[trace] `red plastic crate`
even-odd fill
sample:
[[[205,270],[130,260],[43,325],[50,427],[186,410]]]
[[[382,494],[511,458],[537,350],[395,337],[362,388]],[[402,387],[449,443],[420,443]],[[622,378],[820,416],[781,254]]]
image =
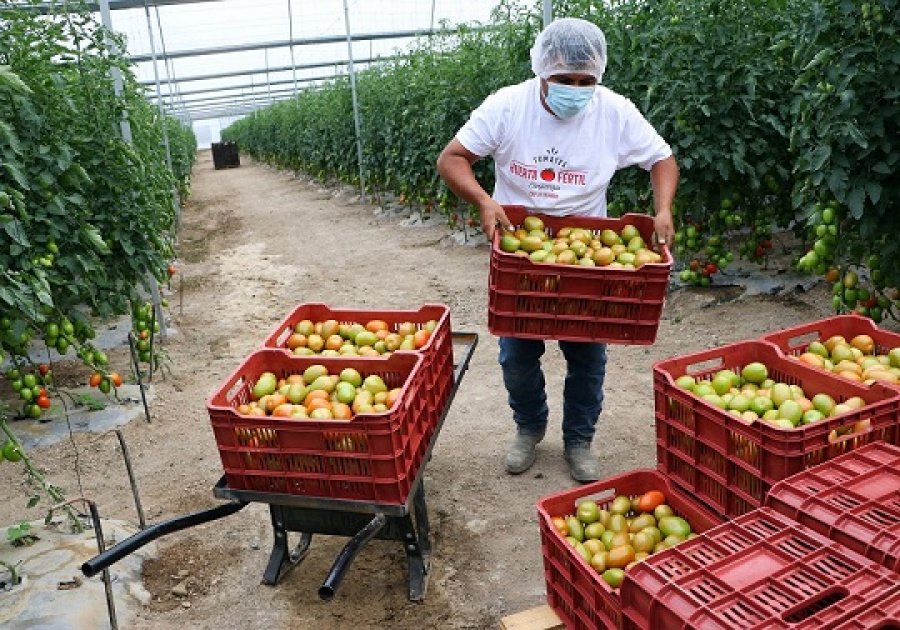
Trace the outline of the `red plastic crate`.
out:
[[[831,317],[764,335],[761,339],[774,344],[784,353],[797,356],[805,352],[810,343],[817,340],[825,340],[834,335],[844,336],[848,342],[857,335],[869,335],[875,343],[875,354],[886,354],[893,348],[900,347],[900,334],[881,329],[869,318],[850,314]]]
[[[870,606],[853,614],[846,620],[834,626],[834,630],[900,630],[900,586],[892,594],[877,602],[873,602]]]
[[[621,624],[621,610],[618,591],[612,589],[592,567],[582,558],[553,526],[552,517],[574,514],[577,500],[593,499],[602,507],[608,506],[617,495],[636,496],[650,490],[661,490],[666,496],[667,502],[677,514],[687,519],[694,531],[701,532],[718,525],[721,521],[687,497],[678,493],[662,474],[655,470],[640,469],[544,497],[537,503],[544,564],[548,603],[570,629],[592,629],[606,627],[618,628]]]
[[[879,441],[793,476],[774,485],[766,496],[765,505],[783,514],[895,571],[900,572],[900,448]]]
[[[430,319],[438,322],[426,344],[416,351],[424,356],[421,370],[424,380],[424,390],[428,392],[429,411],[434,417],[431,429],[435,426],[446,405],[453,383],[453,363],[450,312],[446,305],[428,304],[416,310],[375,310],[337,309],[321,303],[305,303],[297,306],[276,326],[263,342],[263,347],[280,349],[292,355],[284,345],[297,323],[305,319],[315,322],[333,319],[341,323],[364,323],[376,319],[385,321],[394,332],[401,323],[411,322],[420,330]],[[359,357],[363,359],[378,359],[383,357]],[[430,439],[432,433],[428,433],[425,439]]]
[[[206,402],[228,485],[232,488],[267,492],[401,504],[405,502],[428,445],[427,437],[434,429],[421,373],[422,356],[412,353],[397,353],[377,361],[356,358],[309,356],[291,356],[279,350],[264,349],[253,352]],[[381,376],[388,388],[402,387],[400,399],[387,412],[357,415],[349,421],[297,419],[242,416],[235,409],[250,400],[250,389],[264,370],[274,372],[279,378],[302,371],[314,364],[325,365],[332,374],[349,367],[357,369],[363,377],[373,374]]]
[[[655,341],[668,284],[672,258],[667,247],[662,247],[662,262],[644,265],[634,270],[537,263],[499,250],[500,230],[495,233],[490,260],[488,328],[496,336],[647,345]],[[534,213],[523,207],[504,206],[507,216],[517,227],[529,213],[544,220],[546,234],[552,235],[564,227],[588,228],[596,233],[608,228],[619,232],[627,223],[634,225],[648,244],[652,242],[654,224],[652,216],[629,213],[620,218],[555,217]]]
[[[654,384],[658,466],[679,486],[698,497],[715,511],[733,518],[759,507],[772,484],[873,441],[898,442],[898,417],[900,413],[900,396],[897,391],[878,383],[868,386],[850,381],[786,358],[773,344],[760,341],[746,341],[658,362],[654,366]],[[686,373],[703,379],[721,369],[740,370],[744,365],[759,360],[768,366],[770,379],[802,386],[810,394],[826,392],[840,402],[854,396],[860,396],[869,403],[864,407],[823,421],[789,430],[776,427],[761,421],[749,425],[676,385],[674,379]]]
[[[649,630],[691,629],[754,630],[833,628],[835,624],[851,618],[881,602],[897,588],[898,576],[884,567],[768,508],[760,508],[639,563],[628,572],[620,590],[626,628]]]

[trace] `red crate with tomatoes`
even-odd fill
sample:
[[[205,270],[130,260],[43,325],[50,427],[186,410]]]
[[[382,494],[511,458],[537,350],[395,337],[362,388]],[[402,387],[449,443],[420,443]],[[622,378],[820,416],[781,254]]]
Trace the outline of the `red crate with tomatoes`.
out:
[[[762,341],[745,341],[657,362],[654,366],[654,384],[658,466],[677,486],[693,494],[718,513],[734,518],[760,506],[772,484],[871,442],[880,440],[897,445],[900,396],[896,390],[879,383],[868,385],[851,382],[785,357],[773,344]],[[734,392],[750,365],[761,379],[751,388]],[[820,401],[831,413],[809,414]],[[717,379],[739,379],[718,389]],[[761,401],[763,389],[770,401]],[[725,390],[732,397],[725,401]],[[776,418],[768,414],[777,409]]]
[[[427,451],[431,418],[421,376],[422,356],[402,351],[377,361],[346,357],[292,356],[276,349],[260,349],[248,356],[206,402],[228,487],[239,490],[404,504]]]
[[[619,586],[638,561],[654,555],[720,523],[720,519],[671,485],[663,474],[655,470],[641,469],[544,497],[537,503],[548,603],[569,629],[620,628],[622,622]],[[631,529],[636,529],[633,539],[624,534]],[[621,534],[618,539],[608,533],[614,529]]]
[[[762,339],[775,345],[784,353],[797,359],[807,365],[831,372],[846,379],[857,382],[874,381],[882,382],[890,386],[900,388],[900,333],[885,330],[875,325],[870,318],[850,314],[834,316],[763,335]]]
[[[296,306],[267,336],[263,342],[263,347],[277,349],[293,355],[310,356],[343,352],[342,348],[353,348],[353,354],[344,355],[363,359],[389,356],[393,352],[414,352],[422,355],[423,363],[419,374],[422,381],[421,393],[428,401],[428,417],[426,440],[430,438],[437,425],[451,392],[453,377],[453,363],[450,312],[446,305],[428,304],[414,310],[362,309],[334,308],[322,303],[304,303]]]
[[[656,253],[651,248],[654,230],[653,218],[647,215],[627,214],[620,218],[556,217],[534,213],[523,207],[505,206],[505,212],[517,231],[512,234],[495,232],[490,257],[488,326],[493,335],[528,338],[646,345],[655,342],[673,259],[665,245]]]

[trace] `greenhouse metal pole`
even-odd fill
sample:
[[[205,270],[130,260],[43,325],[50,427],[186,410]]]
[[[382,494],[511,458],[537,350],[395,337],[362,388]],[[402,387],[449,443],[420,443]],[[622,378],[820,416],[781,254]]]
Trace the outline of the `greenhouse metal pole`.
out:
[[[551,23],[553,19],[553,4],[552,0],[543,0],[543,22],[544,28]]]
[[[164,60],[166,72],[167,85],[169,93],[173,93],[173,89],[178,95],[180,92],[179,84],[173,84],[174,67],[170,65],[174,61],[167,59]],[[166,46],[159,8],[157,5],[155,11],[158,30],[160,37],[161,50],[164,56],[166,53]],[[184,106],[181,111],[185,111]]]
[[[271,104],[272,96],[270,76],[268,68],[269,68],[268,55],[268,49],[264,49],[265,58],[266,72],[266,76],[267,92]]]
[[[155,47],[154,36],[149,6],[146,0],[144,5],[152,58],[153,56],[153,69],[156,88],[157,104],[160,117],[160,124],[162,129],[163,141],[166,154],[166,162],[170,171],[172,171],[172,162],[170,145],[165,117],[166,115],[163,106],[160,82]]]
[[[100,4],[101,20],[104,27],[111,33],[112,31],[112,24],[109,0],[100,0]],[[114,92],[117,97],[121,97],[123,90],[123,82],[121,72],[118,67],[112,67],[110,71],[114,84]],[[123,117],[120,123],[120,128],[122,136],[126,143],[132,144],[132,135],[129,121],[127,116],[127,112],[123,112]],[[117,55],[120,53],[117,46],[111,37],[106,36],[107,43],[114,54]]]
[[[356,139],[361,193],[360,199],[363,203],[366,201],[361,128],[361,124],[356,85],[356,78],[354,65],[350,22],[349,21],[349,12],[347,0],[343,0],[343,4],[345,21],[348,52],[348,66],[350,77],[351,93]]]
[[[294,85],[294,92],[296,97],[297,91],[297,75],[293,39],[293,29],[292,6],[292,0],[288,0],[289,31],[289,39],[291,40],[290,51],[291,68]]]

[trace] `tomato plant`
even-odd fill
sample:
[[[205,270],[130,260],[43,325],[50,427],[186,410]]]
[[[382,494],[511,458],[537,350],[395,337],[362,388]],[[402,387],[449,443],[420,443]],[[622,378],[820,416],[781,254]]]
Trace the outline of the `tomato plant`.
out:
[[[174,190],[186,195],[196,146],[192,132],[174,119],[161,119],[130,71],[126,57],[114,52],[108,43],[110,37],[124,50],[124,41],[104,30],[86,9],[42,16],[28,9],[4,8],[0,44],[0,268],[0,354],[16,356],[15,365],[28,365],[28,343],[39,338],[65,356],[73,347],[82,361],[98,369],[105,369],[105,356],[90,345],[94,332],[89,315],[105,318],[126,313],[154,279],[160,283],[169,277],[166,270],[173,256],[175,215]],[[19,389],[27,415],[37,415],[47,402]],[[134,141],[127,143],[119,133],[119,123],[126,114]],[[172,171],[167,167],[162,131],[165,124],[172,151]],[[110,71],[117,68],[123,76],[124,90],[116,96]]]
[[[898,182],[900,106],[896,97],[900,49],[898,0],[772,0],[744,3],[715,0],[557,0],[554,14],[590,19],[602,28],[608,41],[609,63],[603,82],[633,101],[673,148],[682,174],[674,211],[678,228],[674,250],[681,260],[697,259],[697,269],[685,268],[681,277],[705,287],[738,256],[760,264],[771,264],[775,232],[789,230],[808,244],[808,250],[791,252],[804,270],[824,275],[834,266],[842,274],[861,271],[870,295],[861,303],[855,289],[834,302],[839,310],[855,310],[878,319],[890,313],[900,285],[900,242],[891,236],[900,230]],[[433,164],[439,152],[478,104],[495,89],[531,77],[528,51],[541,24],[541,2],[525,8],[501,1],[488,27],[429,39],[405,57],[373,66],[357,75],[363,126],[363,168],[370,193],[391,193],[404,204],[444,212],[450,225],[465,225],[464,208],[439,181]],[[233,124],[223,134],[260,159],[329,180],[358,181],[349,81],[340,79],[291,101],[279,103]],[[609,209],[611,215],[651,209],[649,179],[637,168],[617,173],[610,188]],[[493,187],[492,162],[476,162],[476,176],[489,191]]]

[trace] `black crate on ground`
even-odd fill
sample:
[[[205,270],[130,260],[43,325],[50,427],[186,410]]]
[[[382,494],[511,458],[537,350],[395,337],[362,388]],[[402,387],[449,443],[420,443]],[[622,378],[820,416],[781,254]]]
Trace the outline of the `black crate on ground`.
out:
[[[232,168],[240,166],[240,158],[237,143],[233,142],[212,143],[212,155],[215,169]]]

